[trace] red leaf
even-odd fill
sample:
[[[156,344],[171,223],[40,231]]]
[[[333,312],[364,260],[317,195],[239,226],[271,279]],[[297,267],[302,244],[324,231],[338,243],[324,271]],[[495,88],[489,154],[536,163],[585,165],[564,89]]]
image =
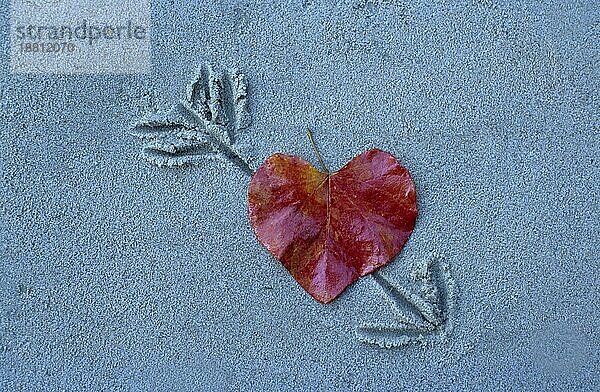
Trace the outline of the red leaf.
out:
[[[259,241],[281,262],[304,289],[317,300],[323,303],[331,302],[350,284],[386,264],[396,256],[403,247],[413,230],[417,214],[415,186],[409,173],[391,154],[377,149],[372,149],[356,157],[337,172],[329,174],[323,173],[299,157],[275,153],[265,161],[252,177],[249,188],[249,218]]]

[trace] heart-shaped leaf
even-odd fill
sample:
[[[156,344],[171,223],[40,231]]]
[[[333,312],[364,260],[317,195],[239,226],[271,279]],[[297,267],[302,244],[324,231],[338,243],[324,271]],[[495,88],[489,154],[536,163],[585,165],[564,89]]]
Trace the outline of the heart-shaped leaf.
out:
[[[391,154],[377,149],[372,149],[354,158],[340,170],[333,173],[323,173],[299,157],[281,154],[275,154],[269,157],[252,177],[249,188],[249,213],[250,221],[259,240],[287,269],[303,288],[319,302],[328,303],[335,299],[347,286],[391,261],[403,247],[413,230],[417,215],[415,186],[409,173]]]

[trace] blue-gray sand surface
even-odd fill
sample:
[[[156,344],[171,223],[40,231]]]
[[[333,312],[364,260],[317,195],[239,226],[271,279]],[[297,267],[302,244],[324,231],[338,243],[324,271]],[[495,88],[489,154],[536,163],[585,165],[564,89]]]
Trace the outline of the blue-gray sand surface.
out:
[[[282,2],[248,1],[154,2],[152,34],[153,66],[150,75],[10,75],[7,22],[1,24],[2,44],[0,115],[1,231],[0,318],[0,389],[4,391],[81,391],[308,390],[515,391],[531,390],[590,391],[600,386],[600,270],[600,95],[600,4],[596,1],[547,2],[344,0],[291,0]],[[256,166],[274,152],[296,154],[317,164],[304,130],[309,125],[330,169],[335,169],[372,146],[391,152],[410,170],[417,186],[419,216],[414,232],[401,254],[381,272],[392,281],[401,282],[432,252],[446,256],[459,290],[448,339],[385,350],[356,340],[356,325],[394,320],[372,276],[359,280],[330,305],[316,303],[257,241],[247,220],[247,175],[226,161],[182,168],[158,168],[140,159],[140,142],[128,133],[131,124],[178,101],[199,65],[241,69],[249,80],[252,124],[239,138],[239,150]],[[9,4],[2,2],[2,17],[8,21]]]

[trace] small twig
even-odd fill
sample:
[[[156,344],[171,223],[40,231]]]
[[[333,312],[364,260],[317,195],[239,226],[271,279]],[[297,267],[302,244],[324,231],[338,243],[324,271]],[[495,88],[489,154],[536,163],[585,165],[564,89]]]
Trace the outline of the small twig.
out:
[[[311,130],[307,126],[307,134],[313,149],[318,159],[323,170],[328,174],[331,172],[327,169],[327,168],[323,160],[315,143]]]

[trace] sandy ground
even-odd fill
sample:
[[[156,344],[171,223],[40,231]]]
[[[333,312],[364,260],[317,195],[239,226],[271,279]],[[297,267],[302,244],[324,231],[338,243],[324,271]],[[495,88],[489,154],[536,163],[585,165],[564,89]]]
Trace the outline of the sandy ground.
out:
[[[524,2],[408,2],[376,0],[337,2],[297,0],[282,2],[203,2],[199,4],[153,5],[153,67],[150,75],[9,75],[7,56],[2,56],[0,168],[2,174],[0,308],[0,389],[8,391],[92,390],[173,391],[200,390],[591,390],[600,383],[598,253],[600,249],[599,7],[596,1],[529,5]],[[186,86],[201,64],[220,69],[238,68],[248,77],[252,125],[237,137],[237,148],[254,168],[273,152],[295,154],[317,163],[304,132],[310,125],[330,169],[337,168],[372,146],[392,152],[410,171],[417,185],[419,214],[416,228],[405,249],[381,274],[400,284],[433,252],[444,256],[451,268],[458,292],[447,336],[426,337],[426,343],[387,349],[357,341],[356,329],[361,323],[394,322],[394,315],[371,276],[361,279],[329,306],[312,300],[255,239],[247,218],[247,174],[225,161],[180,168],[158,168],[140,158],[141,142],[129,134],[130,125],[152,113],[165,111],[184,96]],[[1,35],[8,36],[8,25],[2,24]]]

